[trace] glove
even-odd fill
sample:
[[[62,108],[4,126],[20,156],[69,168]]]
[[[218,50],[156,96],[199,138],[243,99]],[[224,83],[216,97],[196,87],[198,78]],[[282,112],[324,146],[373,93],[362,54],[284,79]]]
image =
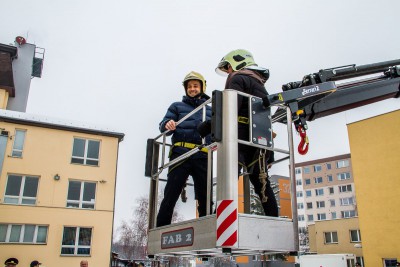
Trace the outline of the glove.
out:
[[[211,120],[206,120],[208,121],[205,121],[201,123],[197,126],[197,130],[202,138],[203,138],[209,134],[211,133]]]

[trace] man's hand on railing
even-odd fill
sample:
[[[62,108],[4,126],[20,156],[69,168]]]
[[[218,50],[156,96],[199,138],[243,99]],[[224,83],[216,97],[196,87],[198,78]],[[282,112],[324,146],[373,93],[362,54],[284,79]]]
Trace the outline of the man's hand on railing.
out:
[[[174,131],[176,128],[176,122],[173,120],[168,121],[165,125],[165,128],[170,131]]]

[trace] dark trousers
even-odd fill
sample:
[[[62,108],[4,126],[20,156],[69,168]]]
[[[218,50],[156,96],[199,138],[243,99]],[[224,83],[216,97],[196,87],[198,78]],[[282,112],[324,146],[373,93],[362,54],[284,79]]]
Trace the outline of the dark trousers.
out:
[[[157,219],[157,227],[171,224],[174,208],[185,184],[189,175],[193,177],[195,197],[198,201],[198,212],[200,217],[206,215],[207,189],[207,158],[194,158],[190,157],[182,162],[170,167],[167,181],[164,193],[164,197],[161,203]],[[177,154],[173,154],[170,159],[171,161],[178,156]]]
[[[262,197],[261,191],[262,187],[262,184],[259,177],[260,170],[258,160],[260,150],[256,148],[247,146],[240,144],[238,148],[239,150],[239,162],[245,166],[249,166],[251,163],[256,162],[251,166],[246,168],[249,173],[249,178],[254,187],[255,192],[259,197],[261,201]],[[267,202],[263,203],[262,204],[264,211],[265,215],[268,216],[278,217],[278,208],[276,199],[272,188],[271,187],[269,179],[267,179],[267,183],[266,188],[264,194],[268,198]],[[267,151],[266,162],[268,158],[268,153]],[[243,166],[239,165],[239,170]],[[267,161],[264,165],[267,166]]]

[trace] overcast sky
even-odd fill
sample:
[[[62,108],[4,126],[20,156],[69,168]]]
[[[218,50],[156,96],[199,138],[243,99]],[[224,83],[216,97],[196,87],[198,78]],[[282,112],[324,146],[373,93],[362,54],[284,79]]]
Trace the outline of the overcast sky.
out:
[[[157,0],[135,1],[75,0],[61,1],[1,0],[2,13],[0,21],[0,43],[8,44],[13,42],[16,36],[24,36],[27,41],[45,49],[45,58],[42,78],[32,80],[27,112],[83,122],[113,129],[126,135],[120,146],[116,198],[115,220],[117,227],[123,219],[130,219],[137,197],[147,195],[149,190],[149,180],[144,175],[145,148],[147,138],[158,136],[158,124],[171,102],[180,100],[184,92],[181,84],[185,75],[192,70],[202,73],[207,81],[209,94],[216,89],[222,90],[226,79],[217,75],[214,70],[220,59],[231,50],[241,48],[251,51],[259,65],[270,69],[271,77],[266,86],[269,93],[279,93],[282,84],[300,80],[305,75],[322,69],[352,64],[360,65],[396,59],[400,58],[400,39],[397,27],[399,20],[400,0],[341,0],[331,1],[309,0],[297,1],[241,0]],[[350,152],[347,136],[346,123],[400,108],[400,100],[392,99],[309,123],[310,149],[306,156],[296,155],[296,161],[301,162]],[[275,145],[286,145],[283,128],[277,126],[278,137]],[[272,175],[288,168],[286,162],[272,168]],[[181,205],[185,215],[194,210],[193,203]],[[295,144],[299,143],[299,136],[294,136]]]

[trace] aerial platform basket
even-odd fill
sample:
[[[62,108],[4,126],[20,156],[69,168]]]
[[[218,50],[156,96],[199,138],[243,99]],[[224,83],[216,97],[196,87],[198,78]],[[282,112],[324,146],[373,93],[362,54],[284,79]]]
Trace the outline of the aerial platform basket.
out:
[[[274,148],[272,136],[272,122],[270,109],[263,106],[262,99],[233,90],[213,91],[212,106],[213,111],[212,124],[212,136],[215,142],[207,147],[209,152],[208,185],[208,208],[211,204],[213,152],[217,150],[216,214],[212,214],[202,217],[161,227],[155,227],[156,212],[159,175],[164,169],[173,164],[198,152],[201,148],[195,148],[175,160],[164,164],[166,141],[165,132],[154,139],[149,139],[147,149],[146,176],[152,177],[150,187],[148,251],[149,256],[174,255],[201,256],[216,256],[228,253],[232,255],[248,255],[297,252],[298,248],[297,204],[295,195],[294,162],[292,132],[292,115],[288,107],[287,121],[289,150]],[[291,202],[292,218],[279,218],[238,213],[238,143],[287,154],[287,156],[279,161],[290,159],[291,169]],[[250,115],[249,120],[249,140],[239,140],[238,136],[237,97],[248,97]],[[245,206],[245,212],[250,214],[250,197],[248,179],[245,179]],[[179,123],[201,109],[205,112],[205,107],[199,107],[178,122]],[[163,136],[162,142],[155,141]],[[211,103],[210,99],[205,105]],[[160,157],[160,146],[162,156]]]

